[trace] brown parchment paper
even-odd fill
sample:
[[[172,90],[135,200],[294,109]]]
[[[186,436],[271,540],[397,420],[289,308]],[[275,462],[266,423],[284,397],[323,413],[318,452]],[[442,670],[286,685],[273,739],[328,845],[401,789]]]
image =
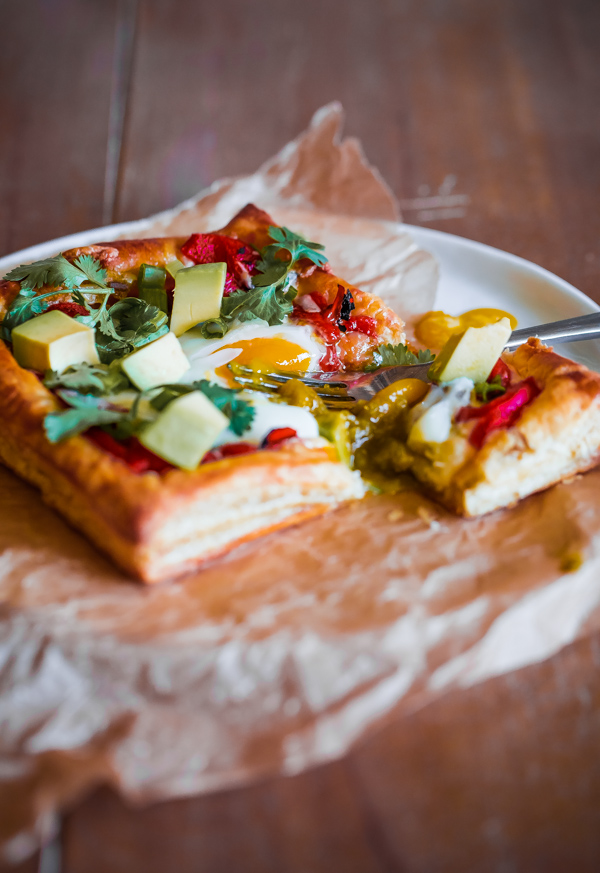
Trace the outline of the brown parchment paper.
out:
[[[59,807],[99,781],[109,782],[131,800],[142,802],[202,792],[239,784],[267,773],[289,774],[340,755],[386,716],[400,717],[438,696],[542,659],[598,626],[600,615],[600,472],[594,471],[480,520],[459,520],[415,492],[365,499],[240,549],[193,576],[147,589],[127,578],[39,500],[37,492],[0,467],[0,834],[5,858],[22,858],[51,831]],[[353,141],[340,139],[341,109],[335,104],[318,112],[309,130],[250,178],[223,182],[181,208],[116,232],[122,235],[186,232],[221,225],[249,199],[272,211],[275,218],[326,243],[335,270],[396,303],[400,312],[414,314],[434,306],[436,267],[431,256],[419,251],[396,223],[394,198]]]

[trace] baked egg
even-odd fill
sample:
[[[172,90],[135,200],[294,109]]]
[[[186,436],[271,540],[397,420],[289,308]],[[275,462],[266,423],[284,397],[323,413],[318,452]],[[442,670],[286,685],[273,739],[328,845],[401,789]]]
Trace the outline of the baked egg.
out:
[[[188,331],[179,338],[184,352],[192,366],[181,381],[188,383],[204,378],[217,378],[231,385],[232,375],[227,365],[233,362],[265,372],[275,371],[302,372],[319,369],[319,362],[325,350],[324,346],[316,337],[310,326],[287,324],[270,326],[266,324],[249,323],[233,327],[224,337],[216,339],[204,339],[198,327]]]

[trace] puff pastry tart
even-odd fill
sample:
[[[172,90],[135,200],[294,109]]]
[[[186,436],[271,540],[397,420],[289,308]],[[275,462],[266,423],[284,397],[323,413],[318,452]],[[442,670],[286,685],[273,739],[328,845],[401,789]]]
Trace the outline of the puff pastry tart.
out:
[[[41,491],[43,498],[125,569],[148,583],[181,574],[247,540],[323,512],[345,500],[362,497],[366,489],[359,473],[340,462],[334,442],[322,435],[317,408],[308,397],[301,403],[236,389],[228,364],[271,370],[359,369],[369,364],[379,345],[404,342],[404,322],[378,299],[332,275],[321,247],[276,224],[267,214],[249,204],[220,231],[190,237],[117,241],[87,246],[11,271],[0,285],[0,459]]]
[[[499,358],[487,380],[478,384],[463,375],[445,383],[432,385],[417,403],[403,413],[382,441],[382,432],[375,430],[369,441],[356,451],[357,463],[369,469],[369,463],[386,476],[408,471],[438,500],[454,512],[471,518],[517,503],[520,499],[592,467],[600,461],[600,375],[555,353],[536,339],[531,339],[512,353],[505,353]]]
[[[370,401],[339,412],[326,408],[322,399],[296,379],[286,383],[277,396],[239,388],[240,368],[251,368],[260,387],[260,372],[357,370],[418,359],[405,345],[404,322],[378,299],[333,276],[321,246],[275,224],[268,215],[250,204],[220,231],[183,237],[98,243],[12,270],[0,285],[0,459],[41,491],[44,498],[127,571],[150,583],[186,572],[250,539],[323,512],[341,502],[363,496],[368,487],[387,488],[408,472],[449,509],[469,517],[491,512],[596,464],[600,456],[600,376],[531,340],[511,354],[500,355],[511,330],[508,319],[453,335],[431,367],[431,383],[415,379],[399,380]]]

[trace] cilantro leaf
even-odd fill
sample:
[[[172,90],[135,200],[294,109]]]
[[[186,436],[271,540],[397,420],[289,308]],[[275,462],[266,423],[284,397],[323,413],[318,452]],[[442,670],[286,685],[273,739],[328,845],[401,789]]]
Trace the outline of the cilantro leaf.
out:
[[[123,420],[128,417],[129,413],[109,408],[98,398],[89,394],[79,394],[75,392],[66,390],[59,390],[57,395],[72,408],[66,410],[47,414],[44,420],[44,428],[48,439],[51,443],[55,443],[83,432],[94,426],[114,424]]]
[[[151,398],[150,403],[155,409],[162,411],[171,401],[184,394],[199,390],[230,420],[230,426],[236,435],[240,436],[249,429],[255,416],[255,409],[250,403],[240,398],[238,390],[225,388],[205,380],[200,380],[189,384],[175,384],[160,386],[162,391]]]
[[[167,315],[159,309],[137,298],[125,297],[107,310],[101,307],[96,336],[96,343],[101,362],[109,363],[158,338],[168,332]],[[81,320],[88,318],[84,316]]]
[[[272,262],[261,260],[257,266],[260,271],[253,278],[253,283],[255,287],[263,287],[278,283],[287,276],[288,270],[288,264],[279,260]]]
[[[46,307],[43,302],[46,298],[56,296],[56,291],[40,295],[36,295],[33,291],[29,291],[25,292],[21,291],[14,300],[7,312],[1,324],[1,335],[3,340],[7,342],[11,342],[11,333],[14,328],[27,321],[37,315],[42,314]]]
[[[324,246],[318,243],[309,241],[300,235],[295,233],[285,226],[280,227],[269,226],[269,235],[275,241],[275,245],[269,246],[262,254],[264,260],[266,252],[269,259],[280,250],[287,250],[290,254],[292,262],[297,261],[303,258],[307,258],[318,266],[323,266],[327,261],[327,257],[323,254]]]
[[[500,396],[506,392],[506,387],[502,384],[501,378],[498,374],[493,380],[477,383],[474,386],[477,398],[486,403],[491,399],[495,397]]]
[[[265,287],[260,286],[248,291],[238,290],[223,300],[221,314],[223,319],[232,320],[236,317],[240,322],[245,322],[259,319],[271,325],[277,325],[282,324],[285,318],[293,310],[292,301],[298,292],[291,285],[287,288],[273,284]]]
[[[60,253],[57,256],[14,268],[3,279],[20,282],[21,286],[20,291],[8,310],[2,322],[2,338],[6,341],[10,341],[12,329],[34,317],[42,314],[47,306],[41,302],[48,297],[55,296],[60,286],[71,292],[75,301],[86,306],[91,315],[79,317],[80,322],[94,324],[98,317],[88,304],[78,289],[86,283],[95,284],[94,293],[105,293],[104,308],[111,290],[106,284],[106,272],[95,259],[88,255],[82,255],[72,264]],[[36,294],[36,289],[45,285],[52,286],[55,290],[42,294]]]
[[[429,350],[419,350],[416,355],[405,345],[401,343],[396,345],[390,344],[381,344],[375,351],[373,355],[373,364],[372,369],[391,366],[402,365],[410,365],[420,363],[427,363],[433,361],[435,357]]]
[[[250,428],[256,414],[253,406],[239,397],[239,392],[234,389],[225,388],[205,380],[193,383],[197,390],[201,390],[212,403],[230,419],[230,427],[236,435],[240,436]]]
[[[94,259],[88,255],[80,256],[73,264],[60,254],[51,258],[46,258],[30,264],[14,267],[3,279],[20,282],[22,292],[32,291],[45,285],[56,287],[64,285],[69,289],[78,287],[86,281],[101,287],[105,288],[106,273]]]
[[[54,371],[47,371],[44,380],[44,384],[51,389],[61,388],[74,390],[84,394],[99,396],[116,393],[131,388],[129,381],[119,366],[92,365],[84,363],[71,366],[59,374]]]
[[[89,255],[83,255],[75,260],[75,264],[85,276],[89,282],[105,289],[106,287],[107,272],[96,259]]]
[[[306,258],[318,266],[323,266],[327,261],[321,244],[309,241],[285,227],[270,226],[269,234],[273,242],[261,251],[261,259],[257,264],[257,271],[252,277],[253,287],[250,291],[238,290],[223,299],[218,327],[215,321],[211,321],[211,327],[201,328],[203,335],[207,338],[213,330],[215,335],[223,335],[235,319],[241,322],[260,320],[270,325],[280,325],[292,311],[292,302],[298,292],[293,285],[296,278],[295,268],[300,260]],[[287,253],[290,257],[285,260],[281,257],[282,253]]]

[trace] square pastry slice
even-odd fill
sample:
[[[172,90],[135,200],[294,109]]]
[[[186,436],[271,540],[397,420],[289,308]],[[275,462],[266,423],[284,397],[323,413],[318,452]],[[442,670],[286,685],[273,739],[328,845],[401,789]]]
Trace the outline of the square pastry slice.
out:
[[[404,342],[404,322],[377,298],[333,276],[321,246],[275,224],[267,214],[249,204],[222,230],[188,237],[115,241],[83,247],[11,271],[0,285],[0,459],[41,491],[43,498],[125,570],[148,582],[182,574],[250,539],[299,521],[366,493],[360,474],[340,462],[334,442],[327,438],[310,397],[300,402],[239,389],[228,365],[253,371],[360,369],[369,364],[378,345]],[[67,338],[68,356],[54,354],[56,321]],[[83,350],[70,338],[83,336],[93,345]]]
[[[445,404],[449,430],[447,438],[437,441],[427,440],[427,432],[418,428],[419,406],[412,411],[414,425],[408,432],[404,465],[447,507],[464,516],[475,516],[514,504],[524,497],[596,465],[600,460],[600,375],[579,364],[560,356],[536,339],[531,339],[512,353],[505,353],[496,369],[505,383],[505,393],[486,402],[472,402],[471,385],[462,385],[458,378],[446,391],[440,402]]]

